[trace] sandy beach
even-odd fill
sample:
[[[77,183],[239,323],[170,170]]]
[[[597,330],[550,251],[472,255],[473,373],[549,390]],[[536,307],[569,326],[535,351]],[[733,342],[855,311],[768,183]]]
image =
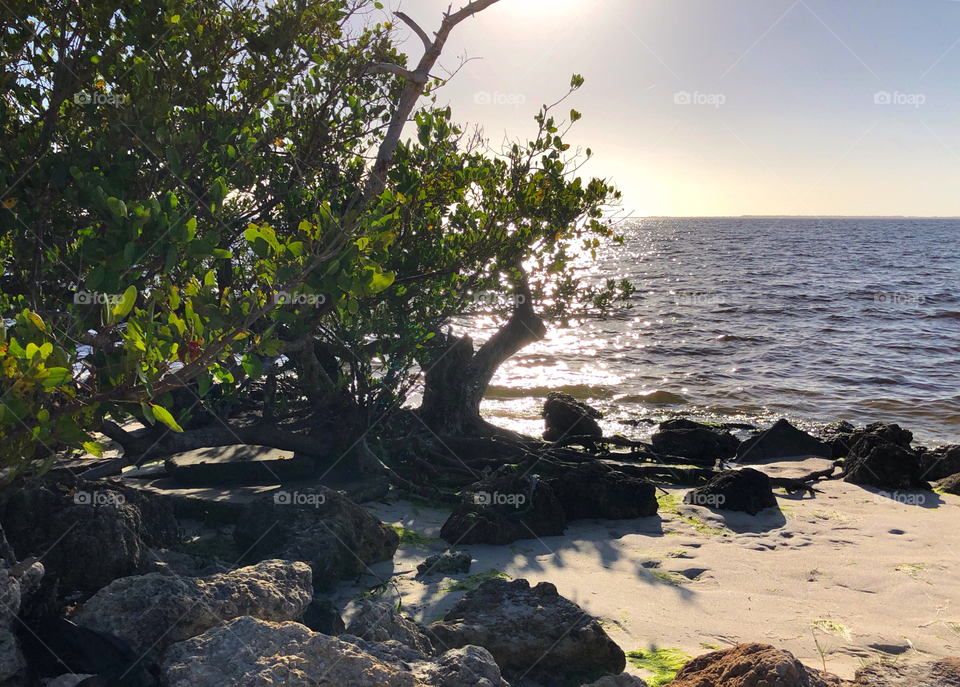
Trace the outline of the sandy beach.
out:
[[[447,548],[437,537],[447,512],[402,500],[365,505],[381,519],[410,531],[393,560],[374,566],[371,571],[384,580],[394,575],[384,598],[401,601],[404,612],[423,622],[437,621],[465,592],[449,590],[452,586],[473,587],[484,577],[498,573],[536,583],[547,580],[601,621],[612,638],[627,652],[651,648],[677,648],[692,656],[747,641],[766,642],[789,651],[806,664],[850,679],[861,664],[882,660],[910,662],[960,654],[960,578],[955,572],[958,560],[960,497],[924,492],[902,492],[892,495],[838,481],[819,482],[820,493],[788,495],[777,490],[778,505],[753,516],[682,504],[682,487],[662,491],[658,516],[624,521],[587,520],[571,522],[563,536],[519,541],[510,546],[473,545],[454,548],[469,552],[474,560],[469,576],[416,578],[416,567],[429,554]],[[354,585],[340,584],[336,597],[348,620],[355,595],[379,582],[371,573]],[[769,474],[788,474],[796,465],[766,465]],[[644,672],[628,664],[628,671],[644,677]]]

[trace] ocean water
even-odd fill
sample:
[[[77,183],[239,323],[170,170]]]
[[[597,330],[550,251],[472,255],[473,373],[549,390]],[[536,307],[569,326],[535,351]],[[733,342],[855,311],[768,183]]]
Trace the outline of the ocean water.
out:
[[[626,245],[604,248],[589,271],[593,278],[628,277],[638,287],[630,308],[605,319],[584,320],[566,329],[552,326],[546,339],[526,348],[499,369],[481,410],[494,423],[536,435],[543,431],[539,410],[548,390],[565,390],[603,410],[605,430],[643,439],[654,429],[650,423],[675,415],[765,425],[784,415],[804,427],[844,419],[856,424],[892,420],[915,432],[915,441],[929,446],[960,442],[960,220],[899,219],[715,218],[651,218],[625,226]],[[462,324],[480,339],[494,331],[481,318]]]

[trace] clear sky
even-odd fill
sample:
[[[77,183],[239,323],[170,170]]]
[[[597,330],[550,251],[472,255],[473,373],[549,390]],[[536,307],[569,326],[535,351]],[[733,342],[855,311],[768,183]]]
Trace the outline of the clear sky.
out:
[[[451,105],[458,122],[481,125],[493,143],[532,134],[536,109],[564,94],[573,73],[583,74],[587,83],[565,105],[584,114],[567,142],[593,148],[594,158],[583,172],[612,179],[624,195],[624,209],[638,215],[881,215],[960,216],[960,2],[953,0],[503,0],[455,29],[440,64],[455,69],[462,53],[474,59],[439,93],[439,103]],[[406,11],[432,34],[451,0],[384,0],[385,8]],[[414,36],[403,45],[415,64],[423,49]],[[467,1],[454,0],[454,10]]]

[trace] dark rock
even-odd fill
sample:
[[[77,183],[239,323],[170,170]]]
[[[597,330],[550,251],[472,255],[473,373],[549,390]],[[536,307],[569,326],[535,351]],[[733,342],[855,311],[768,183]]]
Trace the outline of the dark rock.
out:
[[[766,644],[748,643],[737,645],[725,650],[712,652],[692,659],[678,671],[670,687],[829,687],[843,683],[835,676],[806,667],[789,652],[780,650]]]
[[[314,597],[300,621],[304,625],[313,631],[332,636],[343,634],[347,629],[341,616],[339,608],[331,600],[319,597]]]
[[[134,574],[148,563],[150,548],[169,548],[178,544],[178,526],[171,507],[161,499],[114,482],[94,482],[80,479],[67,474],[57,474],[26,482],[5,491],[0,506],[0,518],[10,543],[20,555],[42,557],[47,575],[58,580],[60,592],[65,595],[76,591],[92,594],[116,579]]]
[[[705,485],[692,490],[685,495],[684,503],[725,510],[745,512],[755,516],[759,511],[769,507],[777,507],[777,501],[772,489],[769,477],[765,474],[749,467],[737,470],[726,470],[712,479]]]
[[[129,687],[156,684],[151,672],[158,668],[145,657],[136,653],[125,641],[113,635],[79,626],[63,618],[50,618],[39,625],[33,626],[23,633],[24,648],[31,666],[35,669],[37,677],[55,677],[67,672],[96,675],[103,678],[124,676],[122,682],[100,684],[114,684]]]
[[[741,443],[737,451],[737,460],[744,463],[755,462],[771,459],[781,458],[817,456],[829,458],[833,455],[831,446],[796,428],[785,419],[781,418],[769,429],[764,432]]]
[[[438,622],[427,627],[428,633],[436,638],[435,645],[447,647],[482,646],[490,652],[507,678],[530,672],[528,677],[544,684],[559,684],[577,674],[621,674],[625,666],[625,655],[618,645],[609,638],[599,623],[576,604],[559,595],[554,585],[544,582],[532,588],[526,580],[507,581],[498,579],[484,582],[475,590],[469,592]]]
[[[399,534],[370,513],[335,491],[324,487],[312,487],[299,492],[284,492],[258,499],[245,507],[233,535],[240,551],[246,552],[242,560],[247,564],[270,558],[307,562],[313,570],[313,586],[318,591],[326,591],[342,579],[354,578],[366,570],[368,565],[391,559],[399,546]]]
[[[950,445],[922,452],[919,455],[921,462],[922,478],[926,480],[941,480],[960,473],[960,445]]]
[[[174,455],[166,459],[165,468],[177,483],[190,486],[205,486],[239,484],[279,483],[285,480],[294,480],[309,477],[316,469],[316,460],[312,457],[272,448],[252,445],[237,445],[223,447],[203,448]]]
[[[936,488],[947,493],[960,496],[960,473],[949,476],[941,480],[936,483]]]
[[[563,438],[575,436],[581,436],[602,437],[602,430],[596,420],[603,418],[600,412],[584,403],[578,401],[570,395],[559,392],[549,392],[542,413],[545,420],[545,430],[542,437],[548,441],[558,441]]]
[[[505,545],[521,539],[561,535],[566,527],[566,519],[563,509],[549,485],[535,475],[523,475],[504,465],[487,478],[468,487],[461,492],[459,502],[441,529],[441,538],[454,545],[463,545],[481,543]]]
[[[626,474],[595,461],[581,464],[560,477],[549,482],[559,501],[568,520],[600,518],[607,519],[631,519],[657,515],[656,489],[652,483]]]
[[[910,449],[913,438],[912,432],[901,428],[898,424],[892,423],[875,422],[854,433],[855,440],[859,439],[861,435],[877,435],[898,446],[905,449]]]
[[[706,425],[681,418],[666,421],[660,424],[659,429],[651,438],[653,449],[657,454],[683,457],[697,464],[712,466],[719,460],[731,460],[736,454],[740,441],[729,432],[718,430]]]
[[[469,573],[472,562],[472,556],[465,552],[444,552],[429,557],[417,567],[418,572],[418,576],[425,576],[435,574],[445,574],[449,575],[456,574]]]
[[[880,434],[867,434],[859,439],[853,446],[843,465],[843,480],[850,483],[887,489],[906,489],[929,488],[929,484],[920,479],[922,474],[920,460],[915,452],[893,443]]]
[[[835,460],[846,457],[853,442],[852,436],[856,429],[854,425],[846,421],[840,421],[838,422],[829,424],[820,431],[820,439],[831,447],[831,458]]]
[[[911,445],[913,436],[911,432],[894,423],[875,422],[861,428],[856,428],[848,422],[841,422],[826,426],[821,434],[824,440],[830,444],[833,452],[832,457],[836,459],[848,456],[853,446],[862,438],[869,435],[878,436],[906,450],[912,450]]]
[[[856,672],[854,686],[859,687],[960,687],[960,658],[952,657],[936,661],[905,665],[897,665],[889,663],[878,663],[859,668]]]

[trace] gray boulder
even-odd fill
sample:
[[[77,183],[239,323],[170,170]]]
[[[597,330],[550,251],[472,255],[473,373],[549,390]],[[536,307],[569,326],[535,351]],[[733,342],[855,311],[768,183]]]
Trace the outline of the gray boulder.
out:
[[[373,515],[336,491],[322,487],[313,487],[297,492],[285,492],[285,497],[267,496],[246,505],[233,535],[240,551],[246,552],[242,561],[247,564],[270,558],[302,561],[309,564],[313,572],[313,587],[320,592],[329,590],[340,580],[358,577],[371,564],[391,559],[399,546],[399,535]]]
[[[18,564],[12,548],[6,541],[3,530],[0,528],[0,683],[21,678],[26,665],[26,660],[13,630],[23,601],[36,590],[44,573],[44,566],[36,560],[29,559]]]
[[[352,687],[417,687],[417,681],[411,673],[380,661],[351,644],[323,634],[312,632],[302,624],[291,622],[274,623],[244,616],[219,625],[193,638],[173,645],[167,650],[161,669],[167,687],[258,687],[275,684],[280,675],[285,683],[329,687],[348,685]]]
[[[402,616],[393,604],[363,599],[345,632],[368,641],[383,642],[394,640],[427,656],[433,655],[434,648],[429,638],[418,624]]]
[[[313,632],[298,623],[274,623],[243,616],[220,625],[195,638],[173,645],[166,654],[162,670],[167,687],[257,687],[274,684],[281,678],[285,684],[322,687],[508,687],[489,653],[478,647],[465,647],[447,652],[433,660],[393,640],[384,643],[370,642],[347,636],[336,638]]]
[[[526,580],[505,581],[497,579],[485,582],[476,589],[467,593],[439,622],[431,624],[427,629],[436,646],[456,648],[471,645],[482,646],[491,653],[505,676],[529,674],[530,678],[549,684],[580,674],[622,673],[626,664],[624,652],[605,632],[598,622],[576,604],[559,595],[555,586],[545,582],[531,588]]]
[[[312,599],[311,570],[305,563],[271,560],[225,574],[219,574],[204,578],[183,578],[155,573],[116,580],[87,601],[75,619],[77,624],[95,630],[112,634],[127,642],[138,652],[159,656],[171,644],[194,637],[226,620],[248,615],[273,622],[300,619]]]

